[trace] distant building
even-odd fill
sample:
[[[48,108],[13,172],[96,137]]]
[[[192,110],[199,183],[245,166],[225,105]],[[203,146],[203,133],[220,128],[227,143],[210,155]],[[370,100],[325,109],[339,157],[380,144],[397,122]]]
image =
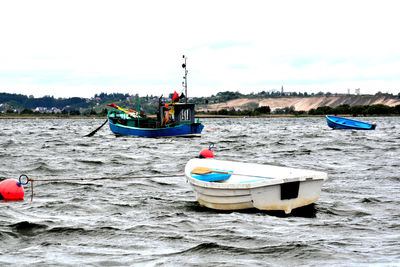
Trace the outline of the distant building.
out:
[[[284,92],[284,89],[282,84],[281,91],[281,96],[286,96],[297,95],[293,92]]]
[[[35,107],[37,108],[33,109],[34,112],[45,113],[47,113],[48,112],[46,107]]]
[[[61,113],[61,110],[55,107],[53,107],[49,109],[46,107],[37,107],[34,109],[32,109],[32,111],[42,113]]]
[[[61,110],[55,107],[52,107],[50,111],[50,112],[55,113],[61,113]]]
[[[360,88],[356,88],[358,89],[355,89],[355,93],[356,95],[360,95]]]

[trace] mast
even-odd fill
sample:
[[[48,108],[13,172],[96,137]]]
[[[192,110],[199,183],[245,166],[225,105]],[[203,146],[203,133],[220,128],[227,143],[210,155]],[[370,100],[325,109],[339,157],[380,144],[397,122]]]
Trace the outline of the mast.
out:
[[[182,65],[182,69],[183,67],[185,72],[184,74],[184,78],[183,76],[184,82],[183,80],[182,84],[185,90],[185,103],[187,104],[188,97],[187,96],[187,74],[188,72],[186,68],[186,62],[187,56],[186,58],[184,54],[183,56],[184,62]]]
[[[139,126],[139,121],[140,107],[140,101],[138,93],[137,95],[137,112],[136,116],[137,114],[138,128]]]

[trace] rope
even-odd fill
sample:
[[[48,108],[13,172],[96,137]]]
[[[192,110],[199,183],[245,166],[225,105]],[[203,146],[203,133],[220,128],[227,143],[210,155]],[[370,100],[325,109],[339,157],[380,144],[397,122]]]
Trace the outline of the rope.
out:
[[[39,181],[53,181],[57,182],[66,181],[70,181],[97,180],[106,180],[104,179],[113,180],[130,179],[134,179],[153,178],[160,178],[177,177],[181,177],[184,175],[182,174],[175,174],[173,175],[162,175],[142,176],[133,176],[113,177],[95,177],[77,178],[79,177],[73,178],[50,178],[40,179],[32,178],[28,178],[28,182]]]
[[[102,180],[109,179],[107,180],[133,179],[154,178],[164,178],[177,177],[181,177],[184,175],[182,174],[161,175],[133,176],[111,177],[95,177],[77,178],[79,177],[71,178],[45,178],[40,179],[30,178],[27,175],[23,174],[19,176],[19,184],[22,185],[27,185],[30,181],[31,183],[31,201],[33,200],[34,190],[33,183],[35,181],[48,181],[55,182],[70,181],[74,181],[95,180]]]

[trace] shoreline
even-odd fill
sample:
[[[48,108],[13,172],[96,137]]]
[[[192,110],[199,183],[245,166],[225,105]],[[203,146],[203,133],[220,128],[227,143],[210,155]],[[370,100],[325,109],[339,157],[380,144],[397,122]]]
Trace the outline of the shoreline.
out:
[[[254,116],[232,115],[215,115],[199,114],[195,116],[195,119],[200,118],[286,118],[284,117],[291,118],[316,117],[325,117],[325,115],[304,115],[282,114],[269,114]],[[5,115],[0,115],[0,120],[3,119],[107,119],[107,117],[99,116],[58,116],[50,115],[46,116],[46,115],[41,116],[17,115],[13,116]],[[333,116],[348,117],[366,118],[369,117],[395,117],[400,116],[396,114],[386,115],[358,116],[354,116],[350,114],[341,114],[339,115],[335,115]],[[157,115],[146,115],[151,118],[155,118]],[[327,115],[332,115],[331,113]]]
[[[106,119],[106,117],[87,116],[56,116],[52,115],[46,116],[47,115],[41,116],[25,116],[21,115],[11,116],[4,116],[0,115],[0,120],[3,119]]]

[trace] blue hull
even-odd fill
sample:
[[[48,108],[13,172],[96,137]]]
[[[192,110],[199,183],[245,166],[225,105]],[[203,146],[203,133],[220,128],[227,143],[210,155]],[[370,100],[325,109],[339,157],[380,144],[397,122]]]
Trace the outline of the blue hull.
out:
[[[173,127],[157,128],[141,128],[125,126],[120,124],[114,124],[110,119],[109,122],[110,129],[114,134],[119,135],[126,135],[142,137],[161,137],[184,136],[189,137],[196,136],[200,136],[202,131],[204,127],[201,123],[185,124],[181,124]]]
[[[334,129],[341,129],[362,130],[374,130],[376,127],[376,125],[363,122],[335,116],[328,116],[327,114],[326,119],[328,126]]]

